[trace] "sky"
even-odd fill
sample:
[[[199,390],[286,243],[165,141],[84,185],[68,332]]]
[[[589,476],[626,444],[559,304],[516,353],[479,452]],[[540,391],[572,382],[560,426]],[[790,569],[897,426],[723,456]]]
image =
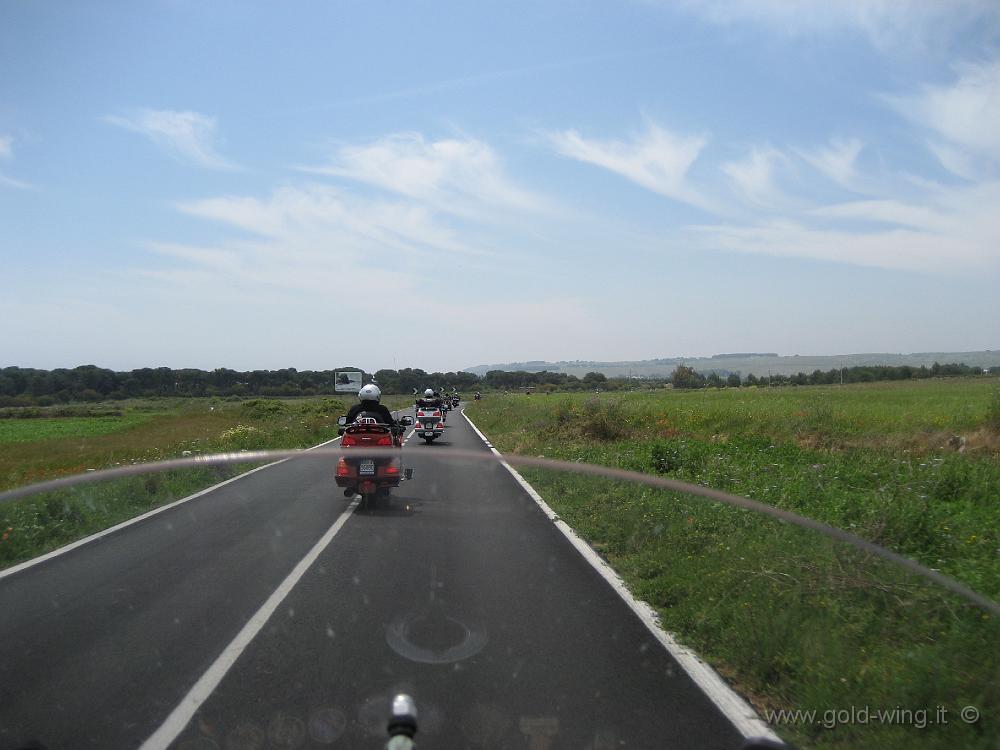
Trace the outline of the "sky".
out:
[[[260,2],[165,0],[100,2],[0,0],[0,366],[41,367],[300,369],[419,367],[432,371],[525,360],[625,360],[751,351],[812,354],[1000,349],[1000,8],[996,0],[681,0],[446,2]]]

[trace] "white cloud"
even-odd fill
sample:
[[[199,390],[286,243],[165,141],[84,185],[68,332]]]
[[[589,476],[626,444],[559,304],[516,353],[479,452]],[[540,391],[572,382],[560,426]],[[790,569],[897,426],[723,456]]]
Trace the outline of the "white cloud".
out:
[[[993,0],[682,0],[681,6],[711,22],[724,25],[755,24],[788,36],[812,35],[848,31],[860,32],[879,48],[904,46],[921,47],[947,39],[959,39],[962,31],[974,24],[997,24],[1000,19],[1000,5]]]
[[[945,169],[954,174],[968,180],[975,180],[982,170],[971,155],[961,149],[943,143],[928,141],[926,146],[934,155]]]
[[[835,183],[849,190],[857,190],[858,184],[858,177],[856,167],[856,160],[864,144],[858,139],[843,140],[835,138],[831,140],[829,146],[811,151],[797,149],[796,152],[800,157]]]
[[[645,132],[634,136],[630,141],[587,139],[574,130],[550,134],[549,139],[557,152],[563,156],[602,167],[622,176],[643,187],[672,199],[709,211],[719,211],[714,203],[689,184],[687,173],[697,159],[707,140],[705,136],[679,136],[650,121]]]
[[[973,158],[989,160],[995,167],[1000,164],[1000,59],[977,64],[964,64],[956,68],[957,79],[949,85],[927,85],[917,94],[906,96],[888,96],[884,97],[895,109],[917,126],[931,131],[946,142],[944,146],[932,144],[931,149],[947,169],[968,178]]]
[[[743,160],[725,163],[721,168],[731,181],[736,192],[745,200],[760,207],[771,208],[786,202],[787,198],[775,183],[775,167],[785,161],[785,156],[778,150],[766,146],[766,148],[754,148]]]
[[[0,173],[0,186],[24,190],[32,190],[36,187],[31,184],[8,176]],[[0,159],[11,159],[13,156],[13,138],[8,135],[0,135]]]
[[[356,258],[371,252],[401,251],[411,255],[434,253],[477,255],[487,252],[470,241],[460,241],[452,229],[438,220],[429,208],[406,202],[364,199],[328,186],[278,187],[265,200],[252,197],[227,196],[182,203],[177,207],[185,213],[220,222],[261,236],[284,246],[291,244],[318,248],[327,255]]]
[[[990,183],[963,189],[938,188],[926,196],[923,204],[889,199],[843,203],[812,210],[799,221],[781,219],[748,226],[701,226],[692,228],[708,247],[750,253],[803,258],[926,273],[995,273],[1000,267],[1000,219],[995,208],[1000,204],[1000,183]],[[851,222],[851,228],[830,227],[831,222]],[[858,227],[858,222],[877,225],[871,228]]]
[[[538,211],[552,209],[551,201],[516,185],[506,174],[500,159],[492,147],[476,139],[447,139],[428,141],[419,132],[388,135],[365,145],[350,145],[339,148],[329,164],[316,168],[303,168],[308,172],[346,178],[368,184],[411,199],[440,211],[484,220],[499,211]]]
[[[0,174],[0,185],[19,189],[28,190],[34,189],[34,186],[29,183],[25,182]]]
[[[140,109],[127,116],[111,115],[105,117],[105,121],[142,135],[180,160],[201,167],[223,170],[230,170],[239,168],[218,153],[215,146],[217,125],[216,118],[195,112],[184,111]]]

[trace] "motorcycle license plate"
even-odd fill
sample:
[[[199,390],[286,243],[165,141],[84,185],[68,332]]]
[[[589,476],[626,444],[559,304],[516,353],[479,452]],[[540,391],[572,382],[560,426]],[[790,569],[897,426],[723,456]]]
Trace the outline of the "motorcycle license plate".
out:
[[[361,460],[359,467],[359,475],[366,476],[371,476],[375,474],[375,462],[371,459]]]
[[[426,437],[432,437],[434,434],[433,430],[425,430],[423,434]]]

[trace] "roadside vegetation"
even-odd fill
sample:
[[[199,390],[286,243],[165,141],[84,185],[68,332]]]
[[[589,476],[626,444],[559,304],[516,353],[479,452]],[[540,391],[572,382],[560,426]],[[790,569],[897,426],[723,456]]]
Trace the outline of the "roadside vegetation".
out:
[[[656,608],[666,629],[697,650],[765,714],[780,709],[816,711],[815,718],[777,721],[776,731],[807,747],[994,747],[1000,724],[1000,622],[956,597],[854,549],[764,517],[690,496],[586,477],[528,469],[524,473],[552,508],[616,568],[636,595]],[[1000,380],[979,378],[805,388],[740,389],[564,395],[493,395],[467,408],[470,416],[501,451],[614,466],[726,490],[830,523],[938,569],[994,600],[1000,599]],[[850,708],[901,709],[890,721],[847,722],[826,712]],[[957,714],[964,706],[976,706],[981,719],[967,724]],[[945,724],[934,718],[938,706],[946,707]]]
[[[306,448],[337,436],[337,417],[345,412],[349,401],[340,397],[305,399],[152,399],[32,408],[30,414],[18,409],[0,410],[0,491],[92,470],[185,456],[249,450]],[[105,482],[71,490],[48,493],[0,505],[0,569],[21,562],[106,528],[247,470],[250,464],[192,469]],[[383,399],[394,410],[410,401],[401,396]]]
[[[203,398],[207,397],[272,398],[335,396],[338,370],[361,370],[355,366],[322,371],[300,371],[292,368],[238,372],[224,367],[209,371],[193,369],[141,368],[123,373],[86,364],[72,369],[43,370],[17,367],[0,368],[0,408],[13,416],[30,415],[32,408],[61,406],[71,411],[77,403],[118,402],[139,398]],[[911,366],[883,366],[861,365],[808,373],[755,375],[727,369],[724,365],[734,366],[728,357],[718,357],[719,367],[700,372],[680,363],[669,376],[608,377],[602,372],[588,372],[580,377],[566,372],[490,370],[481,376],[466,371],[428,372],[418,368],[384,369],[362,375],[365,382],[374,377],[384,394],[409,395],[431,387],[443,392],[457,390],[466,393],[478,390],[562,392],[633,390],[636,386],[688,388],[833,384],[923,379],[958,376],[983,377],[983,368],[958,363]]]

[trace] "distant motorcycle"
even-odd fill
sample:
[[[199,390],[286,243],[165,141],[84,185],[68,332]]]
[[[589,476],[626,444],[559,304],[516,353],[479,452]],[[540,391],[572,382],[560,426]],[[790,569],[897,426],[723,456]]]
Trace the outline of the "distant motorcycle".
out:
[[[451,400],[451,405],[453,409],[457,409],[459,407],[460,401],[459,397],[457,396],[453,396]]]
[[[339,458],[336,470],[336,485],[344,489],[345,497],[351,498],[355,494],[361,495],[363,507],[374,508],[379,498],[387,498],[391,488],[398,487],[402,479],[412,478],[412,469],[403,469],[401,463],[402,430],[381,422],[363,411],[352,424],[348,425],[345,416],[341,416],[338,421],[342,448],[358,449],[358,458],[345,456]],[[399,420],[403,427],[413,424],[412,418],[405,416]],[[379,455],[384,450],[388,452],[384,455]]]
[[[444,428],[444,413],[441,406],[422,406],[418,404],[416,408],[416,420],[417,426],[414,432],[417,434],[429,444],[442,435]]]

